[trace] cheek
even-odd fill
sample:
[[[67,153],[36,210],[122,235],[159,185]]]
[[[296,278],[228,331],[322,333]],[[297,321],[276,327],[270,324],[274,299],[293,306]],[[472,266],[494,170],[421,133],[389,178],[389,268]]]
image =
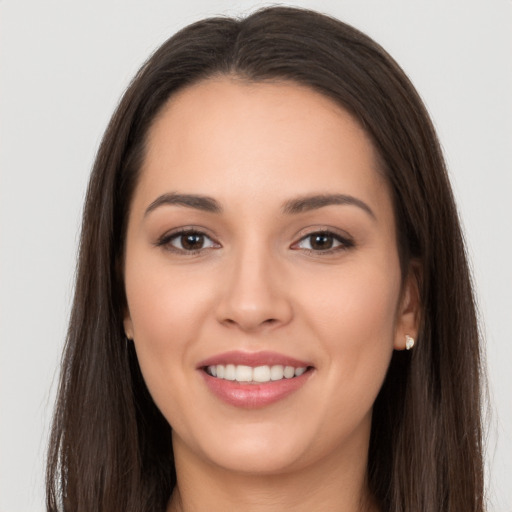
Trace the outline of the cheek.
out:
[[[210,299],[208,295],[209,287],[204,284],[204,272],[200,275],[192,269],[183,269],[178,266],[169,264],[160,254],[153,250],[145,251],[134,248],[131,253],[131,257],[127,259],[125,269],[125,285],[129,312],[134,330],[134,339],[150,341],[156,345],[163,343],[166,347],[170,341],[171,333],[180,333],[181,338],[195,327],[199,322],[194,320],[205,308]]]
[[[335,338],[340,336],[337,345],[343,346],[346,341],[351,340],[361,348],[375,340],[392,337],[395,325],[401,281],[398,265],[371,265],[349,265],[337,275],[326,275],[322,277],[317,276],[315,280],[316,293],[312,293],[305,288],[300,294],[308,299],[307,309],[314,312],[310,317],[319,319],[318,325],[325,330],[326,336],[330,338],[329,333],[333,334]]]
[[[160,391],[168,388],[170,382],[183,382],[185,368],[193,368],[190,351],[193,342],[199,338],[204,318],[211,310],[208,286],[197,286],[197,278],[183,271],[174,271],[148,258],[135,256],[126,262],[125,275],[126,292],[135,346],[140,367],[147,385],[154,399],[158,404]]]
[[[335,401],[343,401],[338,410],[343,415],[352,410],[354,417],[360,417],[370,410],[383,382],[393,350],[396,322],[397,307],[400,291],[400,274],[397,266],[389,265],[384,272],[379,266],[372,265],[344,273],[333,285],[333,280],[324,282],[324,292],[311,301],[307,309],[311,312],[308,316],[312,326],[317,329],[317,337],[322,344],[326,355],[325,365],[328,369],[327,385]]]

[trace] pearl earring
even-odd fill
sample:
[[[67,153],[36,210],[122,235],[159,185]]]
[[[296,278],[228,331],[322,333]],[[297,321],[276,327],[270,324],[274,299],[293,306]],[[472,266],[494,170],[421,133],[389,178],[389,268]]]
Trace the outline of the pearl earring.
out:
[[[408,335],[405,335],[406,340],[406,344],[405,346],[406,350],[411,350],[414,346],[415,342],[414,338]]]

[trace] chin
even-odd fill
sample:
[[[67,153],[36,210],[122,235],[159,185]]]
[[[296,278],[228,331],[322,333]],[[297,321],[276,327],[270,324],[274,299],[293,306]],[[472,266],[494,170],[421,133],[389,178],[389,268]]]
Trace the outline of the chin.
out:
[[[211,454],[210,458],[220,467],[228,471],[241,474],[267,476],[275,475],[285,473],[302,468],[303,464],[298,464],[302,457],[298,452],[290,447],[281,447],[278,449],[269,445],[267,448],[262,449],[256,446],[238,448],[230,450],[223,450],[223,453],[219,453]],[[257,445],[260,443],[252,443]]]
[[[305,440],[306,436],[294,435],[299,432],[290,433],[283,425],[268,425],[262,424],[252,425],[233,425],[225,429],[220,429],[216,432],[211,431],[198,437],[200,441],[196,444],[190,439],[174,439],[175,449],[180,449],[176,444],[183,444],[193,448],[199,458],[227,471],[245,474],[269,475],[283,473],[303,466],[309,446]]]

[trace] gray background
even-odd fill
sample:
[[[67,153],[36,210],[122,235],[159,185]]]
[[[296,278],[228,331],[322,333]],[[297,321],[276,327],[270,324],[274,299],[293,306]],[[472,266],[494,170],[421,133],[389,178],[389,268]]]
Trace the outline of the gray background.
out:
[[[255,1],[174,1],[94,0],[82,1],[0,0],[0,473],[0,512],[43,511],[43,464],[59,362],[71,300],[79,220],[88,174],[103,130],[125,86],[148,54],[179,28],[202,17],[217,14],[244,14],[265,3]],[[429,108],[443,144],[466,233],[486,338],[491,408],[487,449],[489,511],[512,512],[512,343],[509,320],[512,313],[512,177],[512,2],[508,0],[340,0],[336,1],[297,1],[290,4],[314,8],[331,14],[358,27],[380,42],[399,62],[412,79]]]

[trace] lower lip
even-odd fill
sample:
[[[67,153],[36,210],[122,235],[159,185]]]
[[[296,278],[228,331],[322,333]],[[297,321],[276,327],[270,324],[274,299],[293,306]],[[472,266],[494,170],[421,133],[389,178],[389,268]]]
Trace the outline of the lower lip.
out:
[[[207,385],[211,392],[223,401],[233,406],[245,408],[261,408],[279,401],[287,397],[302,387],[307,381],[313,372],[309,368],[305,373],[297,377],[264,383],[249,383],[243,384],[236,381],[232,381],[213,377],[203,370],[200,370]]]

